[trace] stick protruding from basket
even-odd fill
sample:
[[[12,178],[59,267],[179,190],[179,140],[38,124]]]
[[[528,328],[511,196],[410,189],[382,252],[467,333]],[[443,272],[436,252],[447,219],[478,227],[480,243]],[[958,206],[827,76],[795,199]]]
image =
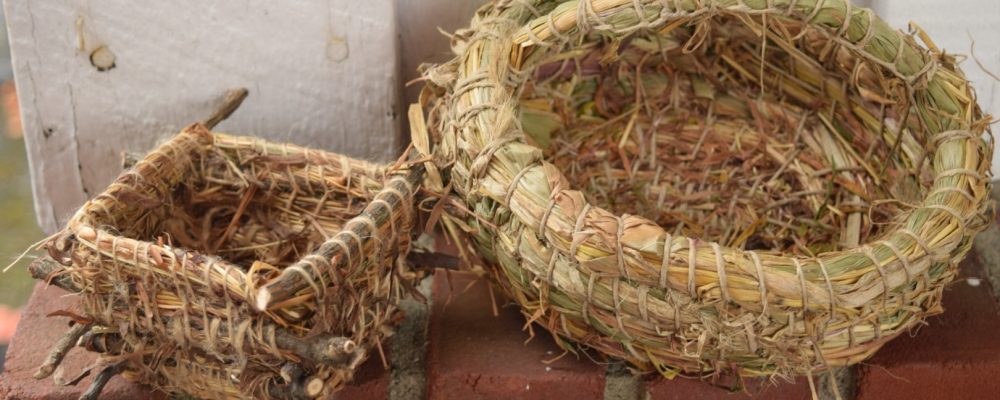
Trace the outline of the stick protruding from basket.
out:
[[[202,123],[210,130],[233,114],[248,96],[248,89],[244,88],[238,88],[226,92],[222,105],[207,119]]]
[[[222,104],[215,110],[211,116],[202,122],[206,129],[211,130],[234,113],[248,96],[249,92],[247,88],[240,88],[227,91],[224,96]],[[121,154],[121,163],[123,168],[127,169],[132,167],[142,159],[142,154],[124,151]]]

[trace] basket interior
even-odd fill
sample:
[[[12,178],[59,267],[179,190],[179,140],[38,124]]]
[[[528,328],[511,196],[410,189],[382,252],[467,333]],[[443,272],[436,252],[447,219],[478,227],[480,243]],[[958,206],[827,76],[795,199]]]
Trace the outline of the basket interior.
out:
[[[313,251],[328,238],[336,234],[349,219],[361,213],[368,201],[382,187],[378,180],[368,179],[361,169],[345,172],[342,164],[315,162],[299,155],[274,155],[255,147],[233,146],[203,146],[190,152],[190,158],[175,158],[172,166],[177,179],[169,179],[162,170],[159,177],[145,177],[144,184],[126,188],[117,192],[119,209],[109,210],[94,221],[104,228],[141,241],[155,242],[220,256],[227,261],[249,270],[256,261],[281,269]]]
[[[617,43],[594,34],[586,41],[533,54],[525,64],[531,73],[520,93],[520,120],[529,142],[544,149],[547,160],[559,167],[573,188],[583,191],[590,202],[619,214],[636,214],[651,219],[673,234],[713,240],[725,246],[809,256],[854,246],[891,229],[893,218],[920,201],[929,185],[924,132],[902,81],[831,41],[829,34],[790,18],[722,14],[680,26],[669,25],[657,32],[635,34]]]

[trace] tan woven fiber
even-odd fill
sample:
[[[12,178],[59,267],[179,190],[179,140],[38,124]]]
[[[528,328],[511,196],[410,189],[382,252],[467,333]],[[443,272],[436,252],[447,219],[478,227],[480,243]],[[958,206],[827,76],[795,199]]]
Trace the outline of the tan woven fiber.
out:
[[[62,232],[45,245],[52,260],[33,264],[32,273],[80,294],[85,316],[93,325],[84,336],[101,355],[100,366],[124,364],[123,374],[171,393],[184,393],[201,398],[302,398],[330,395],[352,377],[355,368],[371,355],[378,357],[399,316],[396,304],[415,278],[399,258],[407,253],[413,221],[412,203],[420,171],[368,162],[297,146],[211,132],[197,123],[161,145],[78,211]],[[291,273],[302,285],[260,313],[254,307],[258,287],[287,278]]]
[[[734,371],[745,376],[798,375],[862,361],[891,339],[907,332],[941,309],[941,294],[987,220],[992,136],[970,86],[951,56],[942,53],[921,31],[922,46],[911,36],[891,29],[871,11],[840,0],[599,0],[565,1],[496,1],[479,10],[470,27],[453,35],[454,61],[427,69],[428,86],[423,97],[435,166],[443,178],[427,186],[452,189],[474,215],[456,214],[448,218],[465,223],[477,254],[487,262],[494,278],[530,320],[547,329],[569,350],[588,347],[667,377]]]

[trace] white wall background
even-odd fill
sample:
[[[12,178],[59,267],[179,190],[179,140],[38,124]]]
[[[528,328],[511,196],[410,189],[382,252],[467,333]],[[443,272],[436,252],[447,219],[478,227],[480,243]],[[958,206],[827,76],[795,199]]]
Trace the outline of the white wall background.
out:
[[[980,67],[972,57],[972,45],[975,40],[975,57],[994,75],[1000,76],[1000,0],[872,0],[872,8],[893,27],[906,30],[911,20],[925,30],[938,47],[951,54],[962,54],[969,56],[960,65],[967,78],[973,83],[978,95],[980,105],[986,113],[992,114],[996,118],[1000,118],[1000,83]],[[993,162],[993,177],[1000,177],[1000,151],[995,151]]]

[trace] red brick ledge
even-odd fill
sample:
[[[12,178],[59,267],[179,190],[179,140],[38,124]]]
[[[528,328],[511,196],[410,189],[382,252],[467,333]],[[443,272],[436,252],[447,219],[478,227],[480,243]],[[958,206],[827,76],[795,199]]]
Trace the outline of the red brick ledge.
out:
[[[84,379],[78,386],[64,387],[56,385],[51,378],[36,380],[31,377],[47,355],[52,345],[58,341],[68,329],[67,320],[63,318],[45,318],[50,312],[67,309],[77,309],[76,296],[55,287],[46,287],[44,283],[37,283],[32,295],[22,312],[21,318],[7,352],[3,373],[0,377],[0,399],[47,399],[51,400],[76,399],[89,387],[93,376]],[[168,398],[164,393],[152,392],[147,388],[116,377],[105,388],[102,398],[111,399],[139,399],[154,400]],[[97,356],[82,349],[74,349],[66,357],[54,376],[61,375],[68,379],[75,376],[93,363]]]
[[[515,306],[504,306],[502,298],[496,297],[498,316],[493,315],[494,303],[485,282],[471,274],[441,271],[425,284],[425,290],[433,292],[431,308],[416,302],[407,303],[408,319],[386,347],[390,371],[383,369],[381,357],[375,356],[365,364],[353,383],[336,397],[343,399],[509,399],[602,399],[628,400],[643,399],[810,399],[811,391],[805,378],[789,383],[768,384],[752,383],[745,392],[730,393],[725,382],[715,386],[698,380],[634,377],[620,366],[611,368],[569,355],[548,363],[562,352],[547,334],[537,327],[532,341],[522,329],[524,320]],[[930,319],[917,336],[895,339],[870,360],[855,369],[857,388],[849,378],[841,391],[848,398],[877,399],[997,398],[1000,384],[1000,315],[981,255],[972,253],[962,266],[962,276],[947,289],[944,300],[946,312]],[[87,380],[77,387],[57,387],[48,379],[37,381],[30,376],[66,327],[64,318],[44,318],[51,311],[72,307],[75,298],[60,290],[38,285],[29,301],[8,353],[5,373],[0,376],[0,399],[75,399],[88,384]],[[117,377],[107,387],[104,399],[167,398]],[[70,376],[93,362],[93,356],[77,349],[64,362],[65,375]],[[1000,246],[1000,232],[994,230],[976,243]],[[821,398],[833,398],[831,389],[822,390],[826,377],[817,377]]]

